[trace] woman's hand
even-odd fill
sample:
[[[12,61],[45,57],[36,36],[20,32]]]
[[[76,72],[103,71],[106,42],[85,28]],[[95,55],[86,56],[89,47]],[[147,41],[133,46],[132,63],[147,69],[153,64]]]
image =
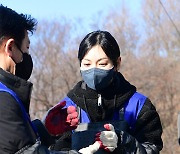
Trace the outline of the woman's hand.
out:
[[[95,143],[85,148],[80,149],[79,152],[83,154],[92,154],[99,150],[100,148],[106,150],[108,152],[113,152],[117,146],[118,138],[115,132],[114,127],[112,124],[105,124],[104,127],[106,130],[96,134],[96,139]]]

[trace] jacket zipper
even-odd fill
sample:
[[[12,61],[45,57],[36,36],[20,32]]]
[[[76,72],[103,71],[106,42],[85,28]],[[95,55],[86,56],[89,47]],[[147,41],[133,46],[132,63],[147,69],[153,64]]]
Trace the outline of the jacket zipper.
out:
[[[101,106],[102,105],[102,101],[101,94],[98,94],[98,106]]]

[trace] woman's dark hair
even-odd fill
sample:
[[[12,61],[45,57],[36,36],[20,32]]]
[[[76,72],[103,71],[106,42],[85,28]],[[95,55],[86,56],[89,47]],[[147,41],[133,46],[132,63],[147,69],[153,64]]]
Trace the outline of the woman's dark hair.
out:
[[[18,45],[21,46],[22,40],[24,39],[25,35],[25,30],[29,31],[32,33],[33,33],[36,27],[37,23],[37,21],[29,15],[19,14],[13,10],[9,8],[5,7],[2,5],[0,5],[0,43],[1,45],[1,41],[5,38],[13,38]]]
[[[98,30],[99,31],[94,31],[86,35],[85,37],[80,44],[78,54],[78,58],[80,62],[80,64],[82,60],[85,55],[92,47],[96,45],[100,45],[103,50],[107,56],[108,56],[110,60],[112,60],[114,66],[117,67],[117,60],[120,55],[120,50],[118,45],[115,39],[110,33],[106,31],[102,31]]]

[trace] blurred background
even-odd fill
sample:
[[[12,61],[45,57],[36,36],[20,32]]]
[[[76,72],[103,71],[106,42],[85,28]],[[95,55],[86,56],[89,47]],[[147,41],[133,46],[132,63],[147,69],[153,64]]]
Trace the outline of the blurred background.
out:
[[[177,115],[180,110],[180,20],[180,0],[100,0],[93,0],[89,1],[81,0],[65,0],[67,1],[59,0],[33,0],[29,1],[19,0],[14,1],[10,0],[1,0],[0,3],[11,8],[19,13],[29,14],[36,18],[38,22],[37,30],[32,37],[30,35],[31,43],[30,52],[34,61],[34,68],[33,73],[30,79],[34,85],[31,102],[30,112],[33,119],[38,118],[42,118],[45,112],[51,107],[60,101],[80,78],[79,64],[77,57],[78,48],[81,41],[87,33],[96,30],[107,30],[115,37],[121,49],[122,64],[119,71],[124,74],[125,78],[137,87],[138,91],[143,93],[148,96],[156,107],[161,119],[163,130],[163,137],[164,147],[161,153],[166,154],[173,154],[180,153],[180,149],[177,138]]]

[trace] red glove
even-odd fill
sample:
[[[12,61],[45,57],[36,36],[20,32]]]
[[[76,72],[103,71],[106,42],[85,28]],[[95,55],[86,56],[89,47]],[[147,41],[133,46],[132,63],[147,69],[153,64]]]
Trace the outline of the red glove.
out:
[[[78,118],[78,114],[75,107],[74,106],[70,106],[67,108],[62,108],[66,105],[66,101],[63,101],[48,111],[48,112],[45,118],[44,122],[45,126],[50,134],[54,136],[57,136],[67,131],[69,131],[77,128],[77,126],[79,122]]]
[[[96,143],[97,141],[100,145],[99,149],[100,148],[103,149],[108,152],[113,152],[117,146],[118,138],[115,132],[114,127],[112,124],[105,124],[104,127],[107,131],[103,131],[99,133],[96,134]]]

